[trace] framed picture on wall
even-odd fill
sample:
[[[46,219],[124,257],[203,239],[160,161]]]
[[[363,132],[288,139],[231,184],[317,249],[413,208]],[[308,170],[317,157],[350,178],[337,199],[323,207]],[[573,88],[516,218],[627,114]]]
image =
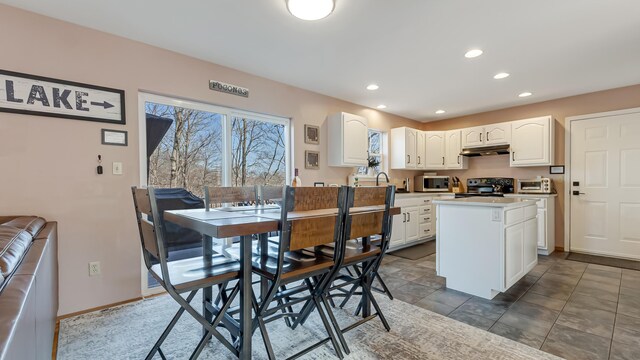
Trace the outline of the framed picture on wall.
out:
[[[319,165],[319,152],[317,151],[312,151],[306,150],[305,153],[305,168],[308,169],[318,170],[320,168]]]
[[[304,127],[305,139],[305,143],[310,144],[319,145],[319,130],[320,132],[319,126],[309,125],[305,124]]]

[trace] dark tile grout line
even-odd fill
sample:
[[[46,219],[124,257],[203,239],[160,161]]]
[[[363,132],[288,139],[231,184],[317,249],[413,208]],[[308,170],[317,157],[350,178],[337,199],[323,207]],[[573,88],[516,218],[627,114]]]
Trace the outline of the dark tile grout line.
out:
[[[623,271],[621,271],[620,278],[620,284],[618,288],[618,297],[616,307],[616,312],[614,317],[614,321],[611,338],[608,359],[611,359],[613,344],[615,331],[618,315],[618,308],[619,308],[621,292],[622,284]]]

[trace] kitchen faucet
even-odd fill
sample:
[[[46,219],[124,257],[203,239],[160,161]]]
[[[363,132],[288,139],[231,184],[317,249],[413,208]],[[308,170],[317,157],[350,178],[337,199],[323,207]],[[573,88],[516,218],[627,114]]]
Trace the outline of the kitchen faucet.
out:
[[[379,186],[379,179],[380,175],[384,175],[385,178],[387,183],[389,183],[389,179],[388,175],[384,172],[379,172],[376,177],[376,186]]]

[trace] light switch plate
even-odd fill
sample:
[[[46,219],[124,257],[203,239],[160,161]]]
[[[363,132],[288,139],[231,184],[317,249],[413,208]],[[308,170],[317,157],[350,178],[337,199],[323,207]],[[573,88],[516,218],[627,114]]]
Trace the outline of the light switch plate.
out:
[[[494,221],[498,222],[502,220],[502,213],[501,209],[492,209],[492,221]]]
[[[120,162],[113,162],[113,169],[112,173],[115,175],[122,175],[123,173],[123,164]]]

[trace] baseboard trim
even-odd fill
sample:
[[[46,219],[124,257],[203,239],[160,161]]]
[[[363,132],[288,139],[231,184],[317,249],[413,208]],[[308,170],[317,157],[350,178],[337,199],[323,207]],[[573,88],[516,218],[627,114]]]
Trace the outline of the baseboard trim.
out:
[[[127,304],[139,301],[144,299],[157,297],[158,296],[165,295],[166,291],[160,293],[142,297],[138,297],[122,301],[101,306],[87,309],[80,311],[63,315],[57,317],[58,324],[61,320],[81,315],[110,308],[113,307]]]
[[[564,247],[562,247],[556,246],[555,249],[555,251],[562,252],[564,252]]]
[[[58,341],[59,329],[59,321],[56,321],[56,326],[55,326],[53,343],[52,350],[52,360],[56,360],[57,358]]]

